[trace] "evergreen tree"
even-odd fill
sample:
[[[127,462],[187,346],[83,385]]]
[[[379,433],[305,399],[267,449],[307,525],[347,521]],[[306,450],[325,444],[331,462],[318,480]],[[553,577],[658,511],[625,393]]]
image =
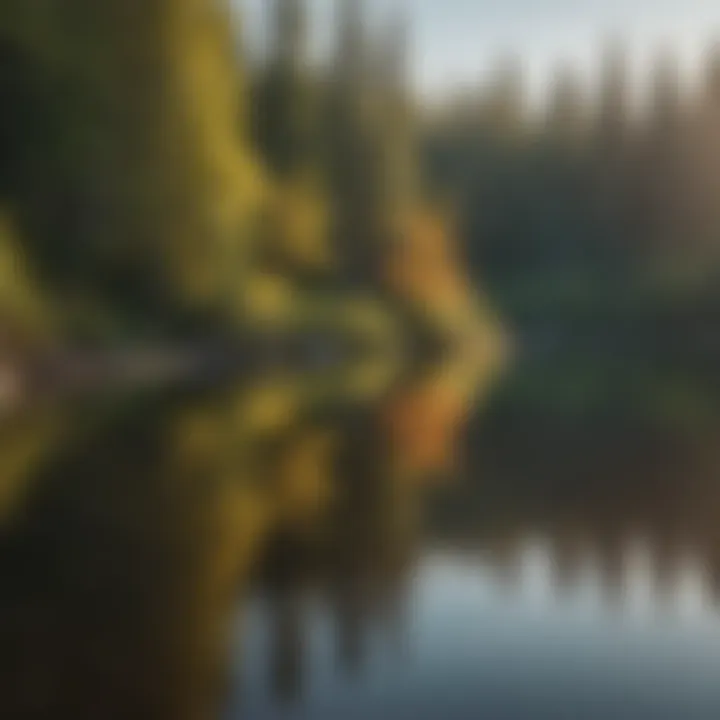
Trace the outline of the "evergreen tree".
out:
[[[275,0],[273,29],[271,43],[271,56],[256,89],[254,116],[254,130],[258,145],[268,165],[278,176],[285,177],[298,172],[309,159],[311,147],[312,121],[311,90],[305,68],[306,58],[306,11],[302,0]]]
[[[609,258],[615,258],[617,247],[626,247],[631,235],[636,233],[645,216],[639,191],[643,180],[639,175],[639,165],[638,148],[633,145],[629,113],[628,55],[624,44],[619,38],[610,38],[603,49],[600,76],[600,91],[594,133],[592,183],[594,187],[591,226],[595,228],[596,243],[605,243]]]
[[[567,147],[577,146],[582,139],[585,128],[585,105],[579,80],[571,65],[563,64],[557,68],[553,78],[552,89],[547,116],[547,130],[550,136],[557,142]]]
[[[645,161],[644,166],[647,176],[644,183],[648,198],[649,217],[648,238],[651,245],[647,250],[655,255],[668,252],[675,253],[675,247],[685,223],[684,153],[683,120],[684,113],[680,91],[679,69],[676,56],[668,49],[662,49],[657,56],[653,68]]]
[[[514,144],[522,134],[525,121],[525,113],[524,72],[521,60],[516,54],[508,53],[499,58],[490,77],[490,87],[485,106],[485,115],[488,129],[498,142]]]
[[[720,43],[714,43],[710,48],[707,54],[705,73],[705,101],[708,106],[720,107]]]
[[[257,269],[284,281],[314,281],[327,274],[334,264],[328,236],[327,199],[322,176],[322,164],[317,157],[320,138],[320,119],[318,109],[319,82],[308,71],[306,60],[307,30],[306,8],[303,0],[274,0],[269,60],[256,83],[253,114],[255,139],[272,176],[272,187],[264,212],[256,255]]]
[[[599,155],[615,157],[622,153],[629,129],[628,106],[628,82],[627,53],[624,45],[618,38],[608,40],[604,48],[601,61],[600,94],[596,129]]]
[[[380,80],[381,123],[382,141],[385,147],[385,162],[381,180],[384,180],[389,214],[394,215],[408,207],[417,191],[418,170],[414,163],[417,155],[412,101],[409,78],[409,25],[405,16],[399,15],[388,29],[379,56],[381,60],[378,76]]]
[[[697,111],[688,128],[689,135],[686,149],[687,155],[688,175],[686,192],[691,201],[692,214],[691,224],[687,229],[686,235],[694,240],[696,246],[701,252],[717,257],[720,252],[720,210],[717,200],[720,195],[720,45],[716,43],[712,45],[708,53],[705,69],[704,88]]]
[[[371,272],[372,258],[369,209],[373,202],[373,168],[377,161],[377,146],[372,138],[368,119],[369,103],[367,79],[368,64],[363,12],[359,0],[341,0],[336,33],[336,47],[328,92],[328,110],[326,118],[328,184],[332,194],[333,225],[332,230],[333,242],[342,265],[341,272],[345,280],[353,284],[366,282]]]
[[[668,48],[662,48],[656,56],[652,72],[649,120],[652,131],[663,136],[666,141],[678,136],[682,120],[683,106],[680,88],[680,77],[677,56]]]

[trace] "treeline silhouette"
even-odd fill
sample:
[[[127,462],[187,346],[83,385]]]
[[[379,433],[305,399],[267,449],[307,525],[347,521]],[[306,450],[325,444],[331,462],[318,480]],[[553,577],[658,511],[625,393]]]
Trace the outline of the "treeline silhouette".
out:
[[[483,278],[508,318],[527,333],[538,328],[560,333],[565,342],[600,333],[606,343],[613,334],[627,344],[658,337],[668,345],[711,341],[717,353],[716,319],[719,310],[720,242],[720,212],[717,200],[720,187],[720,52],[716,47],[708,55],[698,90],[686,88],[673,53],[662,49],[650,70],[641,99],[631,85],[627,48],[618,39],[608,42],[600,62],[599,84],[584,83],[571,64],[562,65],[547,81],[547,94],[534,109],[527,96],[521,56],[503,57],[488,83],[434,112],[426,124],[424,146],[428,176],[462,208],[467,255],[476,279]]]

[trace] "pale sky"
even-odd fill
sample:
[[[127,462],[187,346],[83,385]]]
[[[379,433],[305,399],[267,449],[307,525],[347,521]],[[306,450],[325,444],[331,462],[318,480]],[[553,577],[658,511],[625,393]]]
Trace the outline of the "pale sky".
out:
[[[587,77],[592,78],[603,36],[612,33],[621,33],[632,52],[633,68],[640,79],[649,59],[658,48],[668,44],[676,50],[685,69],[691,73],[712,38],[720,38],[720,0],[365,0],[372,22],[377,23],[392,15],[395,8],[404,8],[412,21],[414,42],[412,68],[416,86],[424,95],[437,96],[455,88],[481,80],[499,54],[507,50],[519,52],[525,62],[532,93],[541,92],[553,67],[561,60],[572,62]],[[322,54],[327,45],[336,0],[309,0],[317,54]],[[261,17],[272,0],[234,0],[243,8],[250,40],[256,42],[263,34]]]

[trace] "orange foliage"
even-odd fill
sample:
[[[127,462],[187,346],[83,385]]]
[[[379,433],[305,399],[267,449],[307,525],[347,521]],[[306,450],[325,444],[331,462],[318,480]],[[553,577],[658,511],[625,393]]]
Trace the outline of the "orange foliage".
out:
[[[390,289],[401,297],[413,303],[433,308],[450,310],[466,308],[471,294],[471,288],[459,256],[456,243],[449,230],[449,223],[437,212],[421,208],[417,208],[399,221],[396,235],[397,241],[384,256],[380,272],[383,281]]]
[[[392,398],[383,407],[380,420],[388,439],[392,462],[396,471],[407,477],[419,479],[432,473],[451,473],[455,468],[458,450],[458,435],[462,430],[468,414],[468,396],[444,378],[430,377],[415,385],[411,389]]]

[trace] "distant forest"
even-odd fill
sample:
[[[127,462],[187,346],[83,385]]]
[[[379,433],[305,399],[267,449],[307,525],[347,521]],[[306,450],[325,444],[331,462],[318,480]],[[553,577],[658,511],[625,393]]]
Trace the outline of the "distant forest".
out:
[[[686,94],[675,57],[667,50],[660,53],[648,79],[645,102],[638,103],[630,89],[627,50],[620,41],[609,41],[601,58],[599,89],[584,87],[571,65],[562,65],[547,83],[547,95],[541,109],[529,109],[520,59],[504,58],[487,86],[468,93],[435,114],[425,131],[424,148],[427,174],[460,208],[467,254],[475,279],[482,278],[507,317],[523,328],[542,328],[566,334],[620,332],[627,341],[644,334],[661,335],[674,344],[680,334],[695,343],[711,341],[716,351],[720,346],[716,330],[720,300],[720,48],[709,55],[699,91]]]

